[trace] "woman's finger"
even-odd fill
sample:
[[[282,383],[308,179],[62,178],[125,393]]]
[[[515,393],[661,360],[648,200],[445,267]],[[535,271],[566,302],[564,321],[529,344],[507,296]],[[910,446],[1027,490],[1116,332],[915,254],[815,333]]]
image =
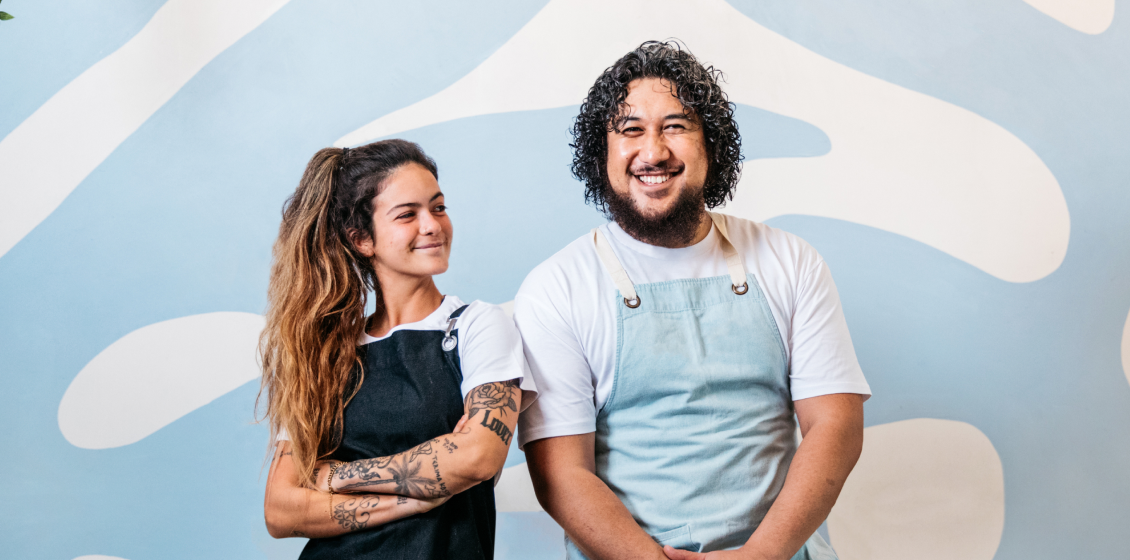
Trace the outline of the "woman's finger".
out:
[[[468,420],[466,413],[460,418],[454,429],[452,433],[461,433],[465,424]]]

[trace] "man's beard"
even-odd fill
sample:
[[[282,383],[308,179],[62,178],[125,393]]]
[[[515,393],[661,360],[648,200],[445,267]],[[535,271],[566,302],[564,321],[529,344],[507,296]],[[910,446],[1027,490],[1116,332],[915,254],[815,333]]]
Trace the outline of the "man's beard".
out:
[[[605,190],[606,213],[626,232],[634,238],[648,244],[664,247],[675,248],[688,246],[694,239],[705,215],[705,202],[702,189],[684,188],[672,206],[665,212],[652,216],[642,214],[629,194],[621,194],[617,192],[606,183]]]

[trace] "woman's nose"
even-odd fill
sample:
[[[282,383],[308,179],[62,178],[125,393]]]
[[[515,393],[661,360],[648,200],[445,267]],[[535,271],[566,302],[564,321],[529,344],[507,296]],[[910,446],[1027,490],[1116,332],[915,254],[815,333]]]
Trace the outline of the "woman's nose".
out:
[[[439,221],[429,212],[421,212],[419,222],[420,233],[424,235],[428,235],[436,233],[439,229]]]

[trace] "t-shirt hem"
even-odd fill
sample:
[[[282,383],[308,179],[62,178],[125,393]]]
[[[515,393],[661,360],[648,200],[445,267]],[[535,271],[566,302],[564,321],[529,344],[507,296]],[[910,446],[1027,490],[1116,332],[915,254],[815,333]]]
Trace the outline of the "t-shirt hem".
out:
[[[595,422],[582,422],[564,425],[558,425],[550,427],[541,427],[533,429],[519,429],[518,433],[519,437],[519,449],[524,451],[524,446],[530,442],[551,437],[557,437],[586,434],[596,432]]]
[[[832,394],[839,394],[846,393],[863,395],[865,401],[871,397],[871,391],[869,385],[865,383],[845,382],[838,383],[829,383],[816,385],[799,389],[795,387],[791,387],[792,400],[796,401],[814,397]]]

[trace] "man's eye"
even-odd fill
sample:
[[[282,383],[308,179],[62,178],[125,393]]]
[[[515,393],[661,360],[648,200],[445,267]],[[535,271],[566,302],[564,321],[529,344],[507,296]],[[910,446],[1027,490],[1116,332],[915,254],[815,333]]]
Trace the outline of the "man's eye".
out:
[[[397,219],[401,219],[410,218],[415,216],[415,212],[407,212],[398,216],[397,215]]]
[[[446,206],[441,204],[442,205],[437,205],[434,210],[436,212],[445,212],[446,210]]]

